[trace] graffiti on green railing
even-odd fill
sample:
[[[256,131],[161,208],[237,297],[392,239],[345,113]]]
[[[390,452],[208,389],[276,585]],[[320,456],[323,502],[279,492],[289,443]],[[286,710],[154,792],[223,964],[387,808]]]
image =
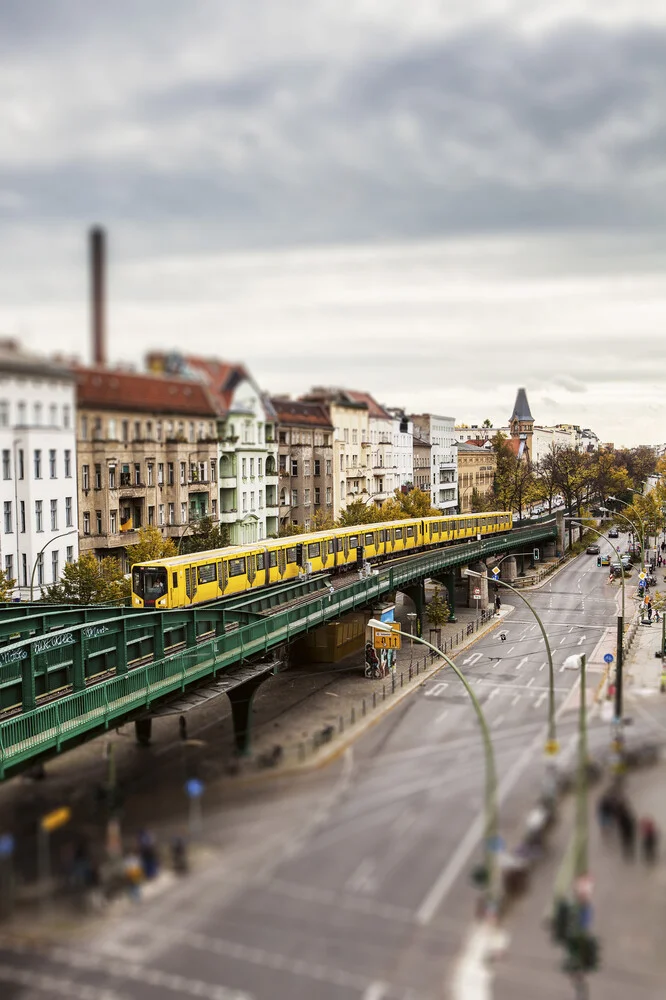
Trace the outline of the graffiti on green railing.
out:
[[[74,634],[69,633],[59,633],[48,636],[35,642],[34,647],[34,652],[38,654],[49,651],[53,649],[72,644],[76,641]]]
[[[0,652],[0,665],[4,665],[27,658],[28,654],[25,649],[18,649],[5,652]]]
[[[110,632],[110,627],[105,625],[95,625],[87,627],[82,630],[83,636],[86,639],[91,639],[99,637]]]

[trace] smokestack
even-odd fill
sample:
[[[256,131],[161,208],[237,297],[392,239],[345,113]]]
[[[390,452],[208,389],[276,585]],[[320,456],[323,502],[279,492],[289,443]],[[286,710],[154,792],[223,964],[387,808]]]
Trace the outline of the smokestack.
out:
[[[105,295],[105,231],[100,227],[95,227],[90,230],[91,303],[92,319],[92,337],[93,363],[97,366],[106,366]]]

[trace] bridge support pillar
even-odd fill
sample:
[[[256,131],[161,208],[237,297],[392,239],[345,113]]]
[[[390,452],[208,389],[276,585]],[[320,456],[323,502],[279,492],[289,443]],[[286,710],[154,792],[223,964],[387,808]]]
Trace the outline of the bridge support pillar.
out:
[[[557,534],[557,553],[563,555],[568,547],[568,536],[566,530],[564,518],[564,512],[557,512],[556,516]]]
[[[556,557],[557,547],[555,541],[545,543],[542,547],[543,559],[553,559]]]
[[[445,575],[444,580],[448,595],[449,615],[448,623],[455,623],[457,620],[455,612],[456,601],[455,600],[455,570],[451,570]]]
[[[31,648],[31,654],[21,661],[21,681],[22,703],[22,711],[24,712],[33,710],[36,706],[35,665]]]
[[[231,705],[235,747],[239,755],[245,756],[249,754],[251,749],[251,715],[253,698],[258,688],[266,679],[267,675],[250,678],[227,692]]]
[[[149,746],[151,740],[152,722],[152,718],[144,718],[135,720],[135,735],[137,743],[143,746]]]
[[[423,580],[418,583],[405,588],[401,591],[413,601],[417,616],[416,625],[416,635],[422,637],[422,621],[426,606],[425,585],[425,581]]]
[[[487,568],[485,563],[480,562],[475,564],[470,565],[470,569],[481,574],[481,577],[468,577],[468,607],[477,607],[484,610],[488,608],[488,581]],[[480,593],[479,599],[475,598],[474,593],[478,589]]]
[[[500,567],[500,578],[504,581],[510,584],[514,582],[517,576],[517,562],[515,556],[509,556],[502,561]]]

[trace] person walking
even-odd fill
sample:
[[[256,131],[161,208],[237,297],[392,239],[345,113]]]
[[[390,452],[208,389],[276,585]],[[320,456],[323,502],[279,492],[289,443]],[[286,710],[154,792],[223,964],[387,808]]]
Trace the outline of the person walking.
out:
[[[495,598],[494,607],[495,605],[495,613],[498,614],[500,613],[501,603],[501,599],[499,594],[497,594]]]
[[[644,817],[640,822],[640,839],[642,855],[644,862],[649,865],[653,865],[657,861],[658,834],[656,825],[650,817]]]
[[[622,848],[625,860],[634,860],[635,854],[636,826],[635,817],[629,805],[625,801],[620,801],[616,808],[616,815]]]
[[[616,817],[616,804],[615,797],[609,789],[599,798],[597,806],[597,816],[602,836],[607,839],[610,833]]]

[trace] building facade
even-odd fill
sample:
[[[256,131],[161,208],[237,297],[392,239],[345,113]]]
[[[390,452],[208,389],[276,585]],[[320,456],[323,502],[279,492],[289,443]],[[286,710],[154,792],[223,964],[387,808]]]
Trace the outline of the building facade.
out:
[[[429,440],[422,436],[420,428],[415,426],[412,422],[413,432],[413,442],[412,446],[413,456],[413,482],[415,487],[425,492],[430,493],[432,484],[431,461],[431,452],[432,448]]]
[[[458,507],[457,474],[457,456],[455,452],[455,420],[451,417],[429,414],[422,414],[412,416],[414,430],[431,445],[431,476],[430,489],[432,505],[440,510],[453,512]]]
[[[8,578],[16,581],[12,596],[23,600],[39,599],[43,587],[59,582],[64,565],[78,558],[75,411],[74,378],[69,370],[46,359],[24,352],[14,340],[0,341],[0,449],[2,460],[1,497],[2,508],[1,565]]]
[[[496,456],[493,451],[468,441],[469,442],[457,443],[458,474],[459,512],[466,513],[472,511],[472,501],[476,493],[482,501],[492,493],[497,464]]]
[[[318,402],[325,405],[330,422],[333,426],[333,487],[334,519],[338,518],[349,502],[361,498],[364,494],[371,495],[372,471],[369,467],[371,459],[371,450],[368,403],[354,401],[345,390],[316,387],[303,397],[303,401]]]
[[[301,525],[307,531],[314,527],[316,515],[334,517],[333,428],[324,404],[297,401],[276,397],[271,402],[277,424],[279,492],[279,527],[284,528],[291,523]]]
[[[414,428],[412,420],[401,409],[393,408],[388,408],[392,423],[391,430],[393,445],[393,454],[396,472],[394,482],[394,489],[412,488],[414,484]]]

